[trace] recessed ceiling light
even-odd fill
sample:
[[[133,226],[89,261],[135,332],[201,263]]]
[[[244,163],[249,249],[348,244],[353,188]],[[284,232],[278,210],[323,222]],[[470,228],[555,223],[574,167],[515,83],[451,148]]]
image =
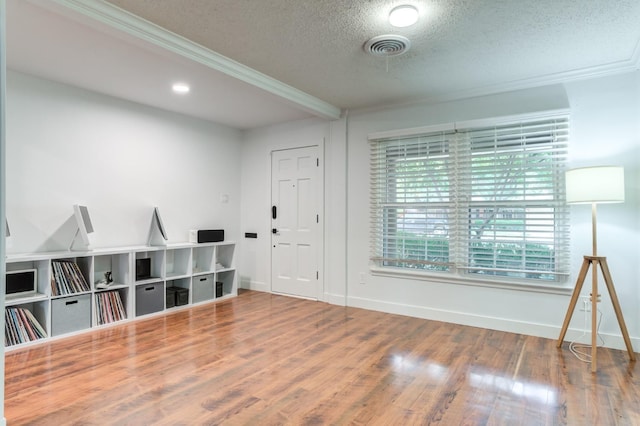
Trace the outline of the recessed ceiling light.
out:
[[[416,23],[418,19],[418,10],[414,6],[408,5],[402,5],[396,7],[392,9],[389,15],[389,21],[392,26],[397,27],[407,27],[412,25]]]
[[[172,88],[175,93],[181,94],[185,94],[189,92],[190,90],[190,86],[184,83],[176,83],[174,84],[173,84]]]

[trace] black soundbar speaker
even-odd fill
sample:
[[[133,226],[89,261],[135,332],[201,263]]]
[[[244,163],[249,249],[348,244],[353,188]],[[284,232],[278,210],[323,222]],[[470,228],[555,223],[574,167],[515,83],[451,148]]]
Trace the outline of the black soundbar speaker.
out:
[[[221,230],[197,230],[197,243],[219,242],[224,241],[224,230],[220,229]]]

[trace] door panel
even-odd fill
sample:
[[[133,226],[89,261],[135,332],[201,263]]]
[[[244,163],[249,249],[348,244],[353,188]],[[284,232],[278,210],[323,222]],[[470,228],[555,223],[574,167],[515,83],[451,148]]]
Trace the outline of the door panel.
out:
[[[319,228],[318,219],[319,204],[317,146],[272,152],[272,205],[277,207],[277,217],[272,220],[272,227],[275,231],[272,235],[272,291],[293,295],[317,299],[319,294],[318,267]]]

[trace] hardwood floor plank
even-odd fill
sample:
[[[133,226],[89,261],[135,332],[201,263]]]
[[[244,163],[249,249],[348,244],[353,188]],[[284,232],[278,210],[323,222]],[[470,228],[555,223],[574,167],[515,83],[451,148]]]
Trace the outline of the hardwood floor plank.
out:
[[[237,298],[175,312],[9,352],[5,358],[5,414],[10,425],[106,425],[189,425],[196,424],[269,425],[298,424],[369,425],[570,425],[597,424],[640,425],[640,381],[636,364],[628,361],[625,352],[600,348],[597,375],[565,349],[557,349],[552,340],[344,307],[244,290]]]

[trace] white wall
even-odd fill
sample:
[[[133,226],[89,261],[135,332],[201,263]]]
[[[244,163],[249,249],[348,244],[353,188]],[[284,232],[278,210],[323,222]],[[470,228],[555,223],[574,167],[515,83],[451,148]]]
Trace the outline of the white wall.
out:
[[[348,145],[344,142],[348,140],[347,127],[347,117],[330,123],[331,135],[325,146],[325,275],[325,300],[333,304],[346,305],[348,291],[346,279],[347,267],[347,251],[348,247],[347,230],[348,199],[347,182],[347,171]]]
[[[406,128],[463,120],[571,107],[571,166],[617,164],[626,166],[627,200],[625,204],[601,206],[599,218],[600,253],[607,256],[626,320],[636,348],[640,348],[640,331],[639,292],[637,283],[640,254],[640,240],[638,175],[640,163],[640,132],[638,128],[640,108],[640,79],[637,73],[573,83],[566,86],[554,86],[433,105],[416,105],[371,112],[351,113],[348,125],[348,246],[347,301],[348,305],[502,330],[557,338],[569,301],[569,295],[473,286],[369,275],[368,247],[369,229],[368,191],[369,173],[367,133]],[[568,286],[572,287],[583,256],[590,251],[590,208],[572,207],[572,276]],[[600,329],[608,346],[624,348],[619,329],[607,298],[603,297],[603,321]],[[583,327],[583,316],[577,311],[567,338],[573,338],[582,333],[575,329]],[[361,273],[365,276],[364,284],[359,284]],[[603,285],[600,293],[607,292]]]
[[[606,257],[636,353],[640,350],[640,288],[638,281],[640,274],[640,71],[615,77],[595,79],[567,85],[567,92],[571,102],[572,120],[572,149],[569,161],[571,167],[595,165],[620,165],[625,167],[625,204],[604,204],[598,206],[598,254]],[[576,276],[582,261],[582,256],[591,252],[591,209],[587,206],[572,206],[572,241],[573,277]],[[601,279],[600,292],[604,296],[601,308],[603,315],[601,329],[603,333],[619,335],[619,328],[604,285]],[[619,340],[611,338],[606,343],[618,342],[617,347],[623,347]],[[588,289],[582,293],[590,293]]]
[[[145,244],[154,205],[159,207],[171,242],[188,241],[188,229],[224,228],[228,240],[239,239],[241,135],[237,130],[18,73],[12,72],[8,74],[6,186],[7,213],[12,235],[8,253],[67,250],[75,229],[72,219],[72,204],[87,204],[96,232],[90,236],[94,247],[110,247]],[[229,196],[228,204],[220,202],[223,193]]]

